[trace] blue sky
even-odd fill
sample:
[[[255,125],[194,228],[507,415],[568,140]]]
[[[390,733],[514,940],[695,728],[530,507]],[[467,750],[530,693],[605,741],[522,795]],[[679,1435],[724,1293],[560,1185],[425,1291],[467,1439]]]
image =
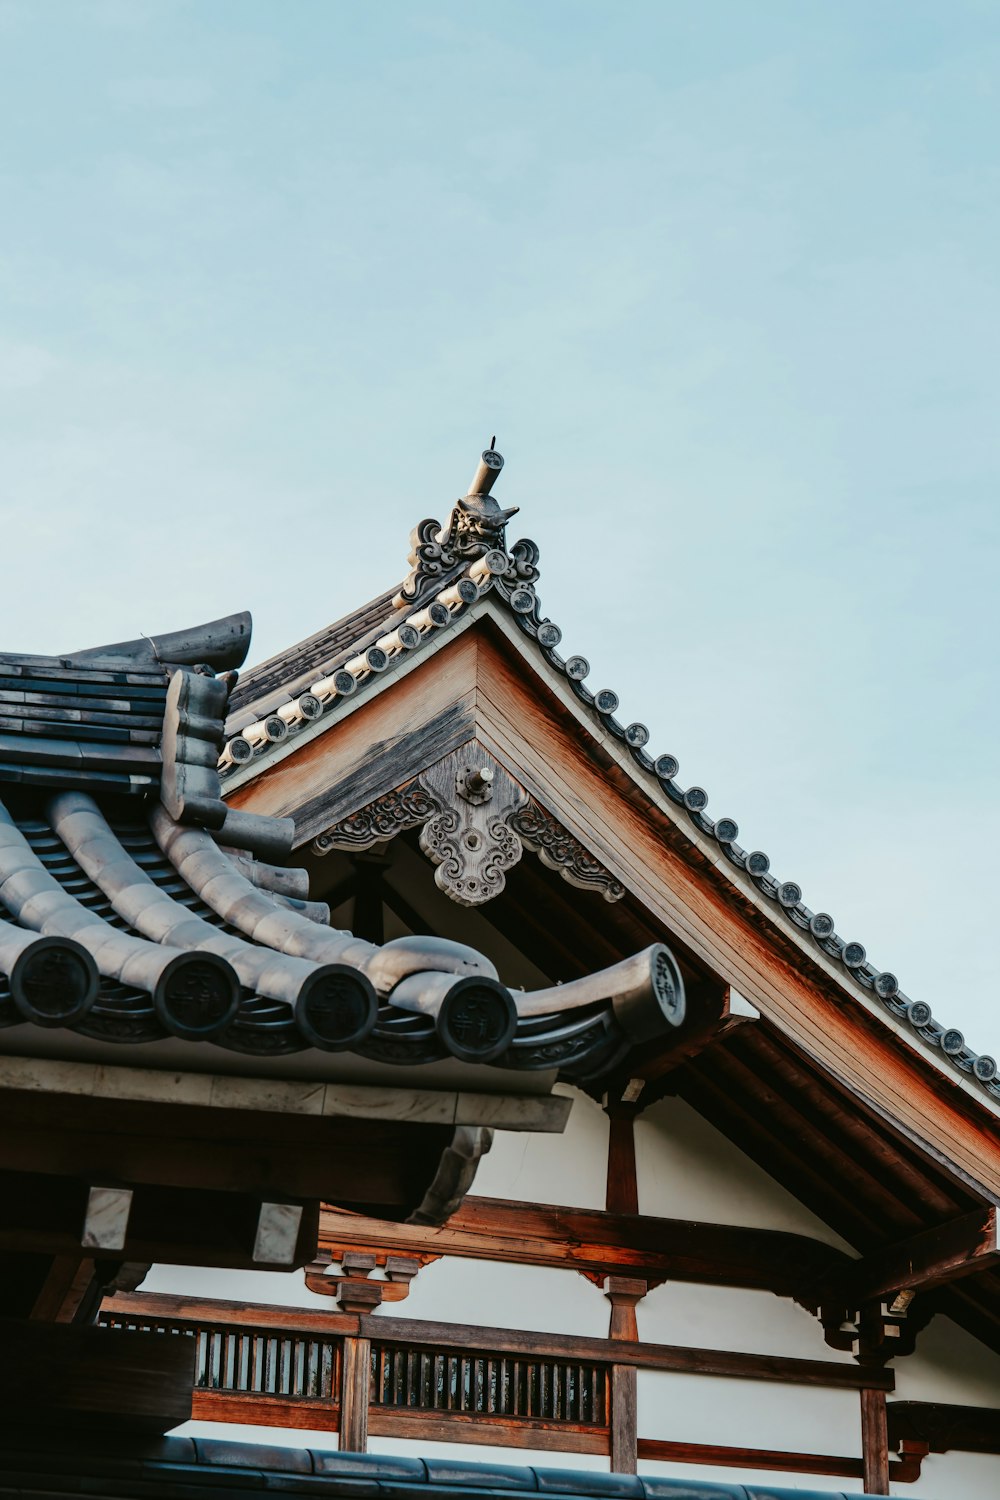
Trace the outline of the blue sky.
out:
[[[54,652],[252,608],[258,657],[300,638],[402,576],[411,524],[447,510],[493,432],[508,463],[498,496],[523,508],[513,530],[540,542],[544,606],[633,717],[724,815],[851,938],[982,1050],[1000,1049],[995,977],[997,793],[998,346],[1000,342],[1000,12],[992,0],[686,3],[349,4],[320,0],[0,0],[0,646]]]

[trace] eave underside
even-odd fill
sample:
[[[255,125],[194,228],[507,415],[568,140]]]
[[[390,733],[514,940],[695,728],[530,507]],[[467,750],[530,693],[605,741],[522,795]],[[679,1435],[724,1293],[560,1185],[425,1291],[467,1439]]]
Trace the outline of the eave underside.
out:
[[[652,1056],[632,1057],[609,1082],[612,1089],[633,1073],[650,1075],[641,1097],[644,1107],[665,1093],[683,1099],[862,1255],[947,1223],[991,1201],[981,1188],[876,1112],[814,1060],[810,1060],[778,1026],[765,1018],[738,1028],[684,1059],[684,1034],[662,1049],[662,1065]],[[600,921],[588,921],[578,899],[550,872],[526,860],[511,873],[505,893],[486,913],[509,937],[518,934],[522,947],[541,969],[568,978],[589,965],[608,963],[619,946],[645,942],[658,927],[631,898],[600,912]],[[1000,1272],[988,1269],[924,1296],[975,1336],[1000,1352]],[[698,994],[697,966],[686,972],[689,993]],[[706,972],[701,980],[707,991],[712,981]]]
[[[618,1082],[635,1069],[648,1076],[644,1104],[669,1090],[687,1101],[862,1254],[942,1225],[1000,1197],[1000,1144],[988,1110],[834,981],[819,959],[810,960],[646,798],[603,743],[582,733],[572,712],[538,677],[527,676],[523,657],[490,619],[435,652],[433,658],[363,704],[232,795],[233,804],[273,814],[294,814],[302,845],[338,819],[465,743],[479,743],[626,884],[627,896],[613,905],[574,890],[531,857],[508,871],[505,891],[477,912],[552,981],[568,981],[607,966],[653,941],[667,940],[682,962],[693,1018],[721,981],[741,991],[761,1012],[760,1020],[716,1040],[701,1038],[689,1058],[675,1038],[664,1049],[662,1066],[648,1067],[649,1051],[622,1064]],[[922,1294],[992,1346],[1000,1349],[1000,1276],[983,1270],[950,1288]]]
[[[614,1072],[588,1085],[590,1093],[616,1095],[631,1076],[645,1080],[637,1110],[666,1095],[680,1097],[863,1255],[954,1221],[990,1202],[980,1187],[860,1099],[765,1016],[720,1036],[706,1032],[703,1017],[719,1013],[719,979],[691,952],[681,955],[692,1020],[674,1038],[634,1051]],[[537,861],[526,859],[509,871],[504,894],[477,911],[476,921],[491,927],[541,973],[564,982],[608,966],[664,932],[651,913],[631,895],[611,906],[592,894],[575,891]],[[1000,1350],[1000,1274],[986,1270],[920,1296],[920,1314],[940,1309],[993,1348]],[[393,866],[383,875],[386,910],[404,910],[413,930],[432,931],[436,925],[428,913],[441,907],[408,891],[404,902],[392,887]],[[338,877],[340,899],[349,903],[363,886]],[[416,857],[416,835],[407,833],[398,841],[411,849],[407,864]]]

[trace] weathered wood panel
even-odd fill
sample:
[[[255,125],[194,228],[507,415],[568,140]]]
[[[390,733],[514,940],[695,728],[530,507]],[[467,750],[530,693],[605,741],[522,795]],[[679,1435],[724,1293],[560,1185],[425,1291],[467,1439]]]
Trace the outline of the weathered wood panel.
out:
[[[233,806],[271,815],[296,817],[296,846],[301,846],[342,818],[414,776],[472,738],[475,731],[477,645],[473,638],[464,634],[406,676],[386,683],[387,687],[342,716],[259,777],[234,791],[228,799]]]
[[[966,1172],[971,1180],[1000,1192],[1000,1131],[983,1131],[983,1116],[948,1078],[865,1012],[860,1002],[851,1005],[818,962],[814,964],[749,900],[729,891],[737,877],[706,858],[619,763],[614,745],[582,730],[572,708],[527,673],[509,646],[500,646],[496,630],[477,633],[477,734],[493,755],[656,915],[669,933],[683,941],[843,1083]]]

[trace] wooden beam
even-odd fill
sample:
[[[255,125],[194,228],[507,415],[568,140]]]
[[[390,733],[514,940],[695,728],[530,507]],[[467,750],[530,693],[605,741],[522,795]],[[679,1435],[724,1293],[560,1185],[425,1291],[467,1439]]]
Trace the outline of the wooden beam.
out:
[[[369,1410],[369,1434],[423,1441],[435,1441],[507,1447],[519,1447],[537,1450],[605,1455],[609,1454],[609,1435],[607,1430],[574,1423],[507,1417],[460,1411],[431,1411],[402,1407],[373,1407]]]
[[[917,1147],[912,1136],[908,1137],[855,1094],[848,1093],[788,1040],[759,1027],[738,1037],[729,1049],[749,1065],[752,1074],[781,1090],[814,1130],[839,1143],[846,1158],[868,1162],[883,1185],[886,1199],[891,1199],[894,1208],[913,1214],[915,1205],[920,1205],[924,1219],[950,1217],[968,1206],[965,1188],[930,1154]]]
[[[122,1191],[114,1189],[110,1196],[111,1228],[121,1248],[81,1247],[81,1229],[89,1240],[109,1242],[109,1220],[100,1214],[100,1203],[109,1197],[104,1190],[88,1192],[86,1180],[45,1173],[0,1173],[0,1198],[4,1208],[0,1224],[0,1251],[56,1257],[61,1264],[78,1263],[87,1252],[92,1267],[95,1253],[117,1261],[156,1262],[259,1270],[262,1264],[279,1266],[306,1265],[316,1258],[320,1202],[314,1199],[304,1207],[278,1206],[293,1216],[284,1222],[290,1234],[280,1241],[271,1234],[259,1236],[263,1206],[258,1195],[144,1184]],[[117,1209],[123,1203],[128,1220]]]
[[[836,1455],[695,1443],[684,1441],[639,1438],[638,1443],[638,1459],[799,1474],[839,1476],[860,1479],[864,1477],[863,1459]],[[890,1481],[901,1483],[911,1482],[920,1476],[920,1461],[908,1455],[901,1460],[889,1464]]]
[[[636,1306],[649,1290],[648,1283],[644,1280],[611,1276],[607,1278],[605,1295],[610,1302],[612,1310],[609,1322],[609,1337],[613,1340],[638,1341]]]
[[[507,1200],[469,1196],[444,1227],[433,1228],[388,1222],[324,1207],[320,1217],[320,1247],[331,1253],[344,1247],[420,1255],[446,1255],[576,1270],[588,1275],[624,1275],[654,1282],[672,1279],[771,1291],[779,1295],[797,1297],[812,1289],[818,1280],[850,1260],[842,1252],[808,1237],[790,1233],[558,1206],[518,1204]]]
[[[724,1052],[718,1053],[710,1069],[696,1060],[683,1070],[678,1091],[680,1097],[822,1220],[836,1226],[838,1233],[853,1243],[872,1244],[887,1227],[874,1208],[862,1201],[847,1182],[841,1185],[835,1169],[828,1168],[797,1143],[810,1140],[810,1132],[803,1122],[793,1131],[772,1117],[765,1102],[759,1102],[746,1092],[747,1084],[724,1074],[721,1064],[728,1060]]]
[[[444,1324],[396,1318],[384,1320],[369,1316],[360,1318],[362,1331],[373,1337],[425,1346],[446,1345],[469,1349],[487,1349],[502,1353],[632,1364],[639,1367],[697,1374],[854,1389],[866,1387],[893,1390],[895,1381],[892,1370],[866,1368],[824,1361],[628,1341],[604,1340],[488,1327]]]
[[[259,1200],[272,1194],[377,1207],[404,1217],[418,1205],[452,1139],[453,1127],[448,1125],[218,1108],[6,1090],[0,1092],[0,1171],[93,1181],[96,1166],[112,1179],[137,1189],[140,1185],[250,1194]],[[129,1223],[138,1217],[138,1200]]]
[[[285,1333],[336,1338],[359,1334],[359,1315],[266,1304],[257,1304],[164,1294],[135,1292],[116,1294],[105,1299],[100,1313],[118,1318],[137,1319],[152,1325],[173,1325],[271,1329]]]
[[[872,1252],[853,1264],[839,1270],[824,1282],[823,1298],[854,1308],[902,1290],[925,1291],[1000,1264],[997,1209],[993,1207],[963,1215],[944,1224]]]
[[[788,1144],[792,1158],[802,1170],[812,1169],[832,1209],[840,1196],[855,1204],[873,1225],[870,1235],[854,1243],[868,1244],[889,1234],[913,1233],[926,1223],[920,1199],[912,1195],[904,1199],[892,1192],[892,1181],[877,1162],[869,1162],[854,1144],[850,1149],[837,1139],[830,1115],[816,1107],[816,1100],[803,1091],[797,1093],[782,1074],[772,1074],[750,1054],[752,1041],[714,1054],[710,1064],[696,1065],[702,1080],[710,1069],[719,1088],[739,1101],[751,1116],[760,1121],[764,1130],[778,1134]],[[830,1210],[820,1215],[829,1222]]]
[[[832,1455],[694,1443],[682,1441],[639,1438],[637,1455],[640,1459],[677,1463],[686,1463],[798,1474],[816,1474],[862,1479],[863,1465],[860,1459]]]
[[[335,1402],[304,1398],[272,1397],[262,1393],[242,1393],[196,1389],[193,1395],[191,1416],[195,1420],[243,1425],[336,1432],[341,1424],[339,1399]]]

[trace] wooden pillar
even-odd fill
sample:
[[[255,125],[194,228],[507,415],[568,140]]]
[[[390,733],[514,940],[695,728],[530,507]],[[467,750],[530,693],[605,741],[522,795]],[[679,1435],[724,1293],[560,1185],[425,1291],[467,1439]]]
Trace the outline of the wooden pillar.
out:
[[[608,1101],[609,1129],[606,1192],[606,1210],[619,1214],[637,1214],[639,1210],[634,1135],[634,1111]],[[610,1371],[610,1465],[612,1472],[630,1474],[637,1473],[637,1370],[635,1366],[614,1364]],[[638,1337],[636,1305],[647,1290],[646,1282],[638,1279],[610,1276],[606,1284],[606,1295],[611,1303],[609,1338],[636,1341]]]
[[[860,1393],[861,1407],[862,1449],[865,1493],[884,1497],[889,1495],[889,1462],[886,1397],[882,1390],[862,1389]]]
[[[348,1336],[344,1340],[342,1352],[340,1433],[339,1447],[343,1451],[362,1453],[367,1452],[369,1398],[371,1374],[371,1344],[369,1338]]]
[[[609,1134],[606,1194],[606,1211],[620,1214],[638,1214],[637,1180],[634,1135],[634,1115],[632,1111],[622,1112],[620,1108],[609,1105],[607,1111],[609,1118]]]
[[[614,1364],[611,1369],[610,1402],[611,1471],[634,1475],[637,1471],[637,1367]],[[638,1341],[636,1304],[647,1291],[647,1283],[640,1279],[612,1276],[607,1279],[605,1295],[611,1303],[611,1313],[609,1335],[611,1339]]]
[[[614,1473],[633,1474],[637,1473],[637,1370],[635,1366],[614,1364],[611,1369],[610,1394],[610,1469]]]

